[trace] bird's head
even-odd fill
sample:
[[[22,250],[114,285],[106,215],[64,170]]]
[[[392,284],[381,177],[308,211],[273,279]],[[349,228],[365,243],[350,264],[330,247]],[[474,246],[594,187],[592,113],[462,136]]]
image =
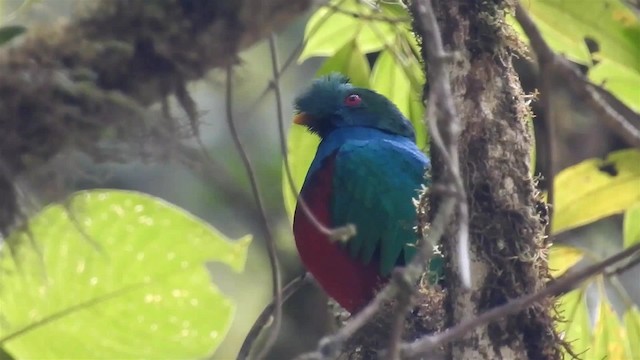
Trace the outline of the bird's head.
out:
[[[414,139],[415,135],[413,127],[407,118],[403,116],[397,107],[385,97],[371,90],[354,87],[345,76],[336,73],[316,79],[310,87],[294,101],[297,113],[294,119],[294,123],[307,126],[309,130],[323,138],[335,129],[345,127],[366,127],[378,129],[382,131]]]

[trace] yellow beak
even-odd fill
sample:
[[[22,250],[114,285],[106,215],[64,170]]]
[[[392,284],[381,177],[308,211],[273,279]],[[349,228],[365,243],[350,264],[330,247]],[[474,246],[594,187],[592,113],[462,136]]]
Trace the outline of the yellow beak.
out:
[[[300,125],[306,125],[310,119],[310,117],[305,113],[301,112],[301,113],[296,114],[293,119],[293,123]]]

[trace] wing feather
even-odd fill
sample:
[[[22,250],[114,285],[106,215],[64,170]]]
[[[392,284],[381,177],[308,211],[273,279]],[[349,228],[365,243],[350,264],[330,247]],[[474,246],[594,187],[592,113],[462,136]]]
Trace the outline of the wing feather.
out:
[[[424,173],[429,164],[428,158],[410,141],[402,142],[385,139],[350,141],[341,146],[336,155],[331,204],[333,225],[338,226],[350,223],[356,225],[357,233],[347,244],[350,254],[364,263],[369,263],[379,249],[380,272],[384,275],[389,274],[393,267],[411,257],[415,251],[416,234],[414,228],[416,221],[416,214],[412,199],[416,197],[421,186],[424,182]]]

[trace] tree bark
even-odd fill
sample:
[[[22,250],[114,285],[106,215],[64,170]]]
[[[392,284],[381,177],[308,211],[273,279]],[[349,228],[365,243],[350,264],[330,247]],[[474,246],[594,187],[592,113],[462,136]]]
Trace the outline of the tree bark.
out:
[[[506,0],[479,1],[473,0],[434,0],[433,5],[442,34],[445,49],[453,55],[450,62],[451,85],[457,110],[463,126],[458,145],[462,175],[468,198],[472,285],[468,290],[459,281],[455,220],[442,244],[446,259],[445,278],[447,293],[445,304],[448,327],[523,295],[539,291],[549,278],[546,260],[546,245],[544,235],[545,216],[530,171],[530,155],[531,139],[527,130],[529,112],[519,80],[512,66],[512,58],[517,50],[511,46],[510,40],[515,38],[505,20],[505,15],[513,10],[513,2]],[[560,342],[553,325],[555,314],[552,298],[518,314],[476,329],[448,346],[447,357],[457,359],[556,359],[561,357]],[[436,149],[432,148],[432,173],[437,183],[446,166]],[[426,73],[429,80],[429,64],[425,63]],[[438,203],[437,195],[433,196],[432,203]],[[423,59],[427,58],[423,48]]]
[[[3,47],[0,54],[0,233],[6,234],[18,212],[14,181],[17,176],[38,168],[64,149],[76,148],[97,160],[119,161],[130,158],[122,152],[121,145],[137,146],[143,155],[146,143],[176,138],[180,124],[167,118],[151,119],[145,107],[174,94],[192,122],[196,121],[196,111],[186,89],[186,83],[203,77],[209,70],[236,62],[238,52],[288,23],[310,7],[312,0],[246,0],[242,1],[178,0],[151,1],[139,0],[103,0],[87,9],[68,23],[45,28],[32,28],[16,47]],[[112,146],[104,147],[104,142],[111,142]],[[194,123],[191,132],[198,131]],[[120,148],[113,146],[116,141]]]

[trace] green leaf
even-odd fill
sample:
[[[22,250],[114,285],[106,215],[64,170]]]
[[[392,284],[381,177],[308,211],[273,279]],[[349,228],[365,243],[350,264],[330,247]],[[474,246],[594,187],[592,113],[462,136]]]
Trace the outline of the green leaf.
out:
[[[624,247],[629,247],[637,243],[640,243],[640,203],[637,203],[632,207],[625,212],[623,227],[623,231]]]
[[[395,27],[391,23],[384,21],[376,21],[366,20],[364,23],[356,39],[359,47],[366,53],[376,52],[393,45],[393,40],[399,29]]]
[[[553,245],[549,251],[549,261],[548,266],[552,276],[556,278],[562,275],[584,257],[583,251],[575,247],[562,245]]]
[[[640,312],[637,307],[632,307],[624,314],[623,319],[626,329],[626,335],[627,339],[626,344],[626,359],[640,359],[640,341],[637,340],[640,339]]]
[[[426,127],[423,120],[424,108],[423,104],[420,98],[421,90],[419,86],[424,83],[424,76],[418,63],[414,58],[407,58],[405,63],[399,63],[394,54],[390,50],[385,50],[379,56],[373,68],[371,78],[371,85],[372,89],[389,98],[399,109],[406,117],[410,119],[416,130],[416,142],[420,148],[424,148],[427,142]],[[413,82],[409,76],[414,76]]]
[[[578,63],[589,66],[588,77],[596,84],[600,84],[628,106],[636,111],[640,111],[640,98],[636,90],[640,75],[640,23],[637,17],[621,0],[577,1],[555,0],[531,0],[522,4],[536,23],[545,40],[553,50]],[[589,39],[595,44],[596,52],[591,55],[584,39]],[[522,37],[526,38],[519,25],[511,18],[511,22]]]
[[[583,287],[572,291],[562,296],[559,300],[558,309],[564,320],[556,323],[559,332],[563,335],[563,339],[571,343],[572,348],[575,353],[582,353],[588,350],[592,345],[592,338],[587,305],[585,299],[585,287]]]
[[[562,171],[555,177],[554,186],[554,193],[555,199],[552,226],[553,233],[559,233],[623,211],[640,201],[640,150],[622,150],[610,153],[606,160],[596,159],[589,159]]]
[[[10,25],[12,26],[6,26],[0,27],[0,45],[4,44],[8,42],[14,38],[26,32],[26,28],[22,26]]]
[[[637,341],[637,339],[627,339],[626,334],[617,316],[613,310],[611,304],[602,293],[598,310],[598,315],[596,319],[593,334],[594,341],[593,350],[590,354],[590,358],[597,359],[617,359],[622,360],[626,358],[624,355],[625,350],[624,345],[628,340]]]
[[[298,59],[299,63],[309,58],[315,56],[330,56],[334,54],[347,43],[354,39],[360,29],[360,25],[357,19],[352,16],[342,13],[336,11],[327,7],[321,7],[312,16],[307,23],[304,36],[306,43]],[[344,0],[342,5],[346,10],[355,11],[353,1]]]
[[[242,270],[250,240],[248,236],[238,241],[230,241],[215,229],[185,211],[154,197],[136,192],[112,190],[94,190],[75,193],[64,205],[56,204],[46,207],[29,221],[29,232],[14,232],[0,250],[0,268],[2,272],[2,285],[0,291],[0,345],[15,358],[121,359],[129,358],[201,358],[209,356],[218,346],[228,330],[236,306],[212,284],[204,263],[208,261],[222,262],[237,272]]]
[[[306,26],[304,38],[306,42],[305,46],[297,61],[301,62],[313,56],[332,56],[346,44],[354,40],[362,53],[368,53],[378,51],[393,44],[393,40],[397,33],[404,29],[398,24],[403,24],[406,29],[410,24],[410,18],[405,8],[399,4],[391,4],[380,7],[365,1],[353,0],[332,0],[328,5],[317,10],[309,20]]]
[[[634,69],[620,65],[605,59],[589,70],[589,77],[593,83],[600,85],[613,94],[621,101],[636,112],[640,112],[640,94],[638,91],[638,84],[640,84],[640,69]]]
[[[326,60],[316,74],[318,76],[325,75],[334,72],[339,72],[349,77],[353,85],[360,87],[369,87],[370,66],[364,54],[359,49],[355,41],[348,43],[334,55]]]
[[[541,30],[543,37],[555,51],[565,54],[568,58],[586,65],[591,65],[590,56],[584,42],[587,37],[596,42],[599,49],[596,54],[598,60],[608,60],[636,71],[640,70],[640,47],[638,40],[640,33],[640,25],[635,15],[619,0],[581,1],[551,0],[530,0],[523,4]]]
[[[564,340],[570,343],[573,353],[584,355],[580,358],[597,360],[601,359],[622,360],[639,358],[640,344],[637,340],[640,336],[640,314],[636,307],[629,308],[624,315],[622,324],[614,311],[603,289],[602,276],[598,280],[599,296],[600,301],[595,316],[595,325],[591,327],[589,319],[589,311],[585,299],[585,293],[587,284],[583,284],[581,288],[574,290],[560,298],[558,308],[564,320],[555,323]]]
[[[529,11],[545,41],[553,50],[563,55],[570,60],[585,65],[591,65],[592,61],[590,52],[581,34],[577,34],[559,29],[557,23],[562,20],[555,19],[544,16],[543,6],[540,1],[532,1],[523,6]],[[528,42],[528,39],[518,22],[513,17],[509,17],[508,21],[520,36],[520,37]],[[535,10],[542,12],[543,16],[536,16]]]
[[[285,204],[285,209],[292,220],[297,201],[297,197],[315,154],[320,141],[318,136],[310,132],[303,126],[294,124],[290,130],[287,139],[287,147],[288,159],[296,191],[295,195],[292,191],[288,179],[284,165],[283,166],[283,180],[282,184]]]

